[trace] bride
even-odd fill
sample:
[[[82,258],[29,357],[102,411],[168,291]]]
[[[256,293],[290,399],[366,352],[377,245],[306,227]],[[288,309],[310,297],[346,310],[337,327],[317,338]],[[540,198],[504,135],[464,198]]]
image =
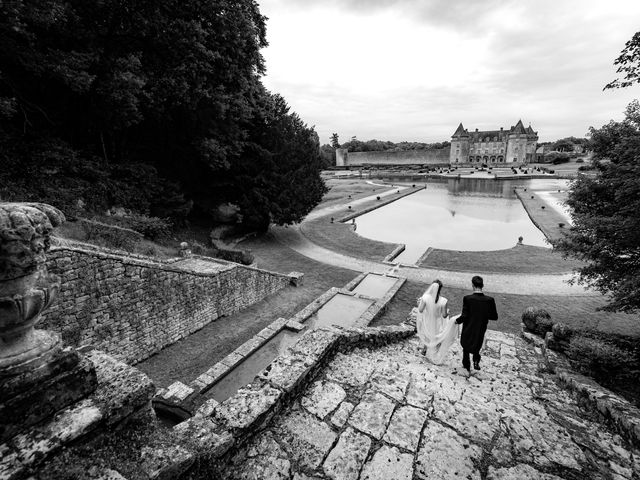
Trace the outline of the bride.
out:
[[[430,361],[435,364],[442,364],[451,346],[458,336],[458,325],[454,322],[459,315],[449,317],[448,302],[446,298],[440,295],[443,283],[436,279],[418,300],[417,331],[420,344],[421,352]]]

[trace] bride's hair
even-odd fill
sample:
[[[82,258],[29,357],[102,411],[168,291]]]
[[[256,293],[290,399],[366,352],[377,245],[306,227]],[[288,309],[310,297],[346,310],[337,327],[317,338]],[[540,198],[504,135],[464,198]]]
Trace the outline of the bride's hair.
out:
[[[440,292],[443,286],[442,282],[438,279],[437,279],[432,283],[435,283],[439,285],[436,295],[435,300],[436,305],[438,301],[440,296]]]

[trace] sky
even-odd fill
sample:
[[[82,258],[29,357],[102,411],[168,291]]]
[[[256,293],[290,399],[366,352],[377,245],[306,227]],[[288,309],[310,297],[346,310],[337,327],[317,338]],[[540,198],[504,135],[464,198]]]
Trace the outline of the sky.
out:
[[[513,126],[520,119],[539,133],[540,143],[569,136],[584,137],[590,126],[600,127],[612,119],[621,120],[627,103],[640,96],[640,86],[603,91],[603,86],[617,77],[614,61],[634,33],[640,29],[640,0],[258,0],[262,14],[266,16],[268,47],[263,50],[267,71],[264,82],[269,91],[281,94],[306,123],[318,132],[321,144],[330,143],[330,135],[337,132],[342,143],[351,139],[429,142],[449,140],[460,122],[468,129],[491,130]]]

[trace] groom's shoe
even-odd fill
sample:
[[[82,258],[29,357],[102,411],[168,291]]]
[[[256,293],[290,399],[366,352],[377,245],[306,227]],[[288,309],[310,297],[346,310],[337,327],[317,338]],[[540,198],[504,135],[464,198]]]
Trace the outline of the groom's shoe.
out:
[[[478,362],[474,362],[474,364],[473,365],[475,370],[481,370],[480,366]]]

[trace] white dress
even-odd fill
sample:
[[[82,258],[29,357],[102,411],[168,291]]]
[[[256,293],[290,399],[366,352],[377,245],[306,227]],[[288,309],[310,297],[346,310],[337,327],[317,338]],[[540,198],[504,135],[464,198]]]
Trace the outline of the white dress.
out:
[[[435,298],[438,290],[438,284],[434,283],[427,290],[420,299],[416,324],[418,337],[422,348],[426,348],[426,356],[428,360],[435,364],[442,364],[450,348],[458,336],[458,326],[455,322],[459,315],[453,316],[448,316],[447,307],[447,299],[440,296],[436,304]]]

